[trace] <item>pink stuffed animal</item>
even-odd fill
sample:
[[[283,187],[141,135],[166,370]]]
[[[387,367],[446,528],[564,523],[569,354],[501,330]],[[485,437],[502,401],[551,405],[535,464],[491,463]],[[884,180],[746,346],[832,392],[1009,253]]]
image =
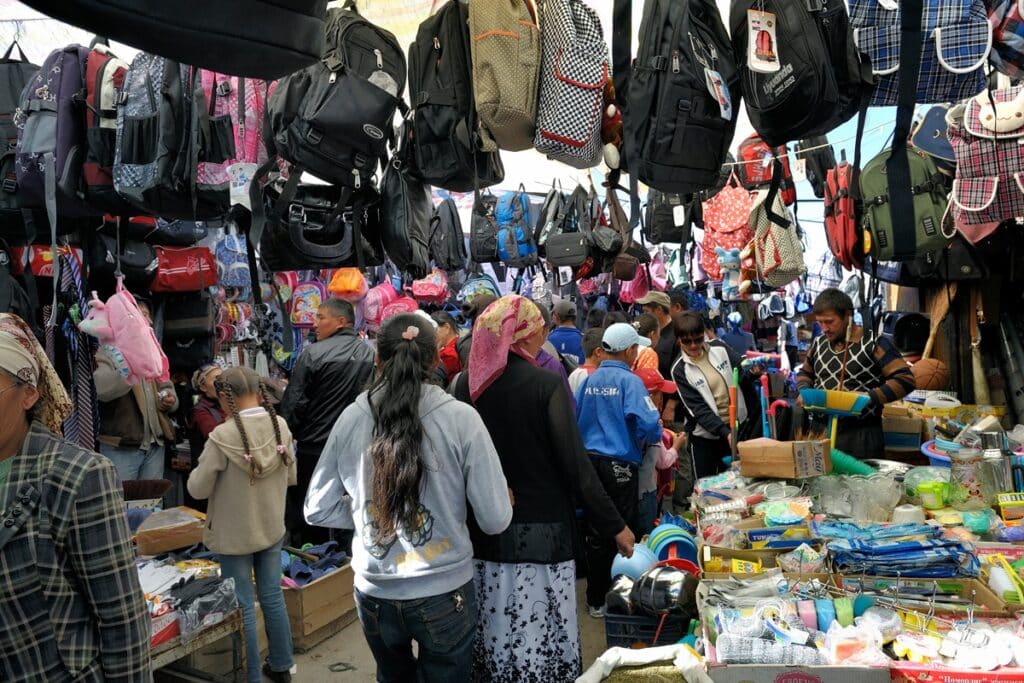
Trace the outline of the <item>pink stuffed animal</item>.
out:
[[[127,369],[125,380],[130,384],[137,384],[143,381],[166,381],[169,377],[168,361],[153,331],[152,327],[140,310],[132,294],[123,288],[122,279],[118,278],[116,292],[104,304],[93,291],[88,315],[78,326],[81,331],[97,338],[102,344],[113,348],[117,352],[112,357],[122,373]]]

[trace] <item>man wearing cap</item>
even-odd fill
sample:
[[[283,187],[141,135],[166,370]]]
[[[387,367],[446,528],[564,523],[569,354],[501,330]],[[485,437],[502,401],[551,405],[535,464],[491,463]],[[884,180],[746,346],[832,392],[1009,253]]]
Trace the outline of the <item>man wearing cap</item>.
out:
[[[577,310],[576,305],[568,299],[563,299],[554,305],[552,312],[553,321],[556,326],[549,335],[548,340],[561,355],[570,359],[578,366],[585,360],[582,345],[582,334],[576,326]]]
[[[672,313],[672,302],[667,294],[657,291],[651,291],[635,302],[642,306],[644,312],[654,315],[658,322],[660,330],[659,343],[655,349],[659,357],[659,372],[664,376],[670,376],[672,364],[679,355],[679,349],[675,342]]]
[[[582,382],[576,392],[577,418],[584,445],[605,490],[630,529],[637,528],[639,494],[638,487],[638,470],[646,444],[659,442],[661,435],[659,414],[642,380],[631,371],[640,345],[648,346],[651,341],[640,336],[631,324],[617,323],[606,328],[602,340],[604,358],[599,368]],[[587,603],[591,616],[602,617],[606,593],[611,583],[610,571],[616,550],[615,544],[594,534],[589,541],[587,549],[588,569]]]

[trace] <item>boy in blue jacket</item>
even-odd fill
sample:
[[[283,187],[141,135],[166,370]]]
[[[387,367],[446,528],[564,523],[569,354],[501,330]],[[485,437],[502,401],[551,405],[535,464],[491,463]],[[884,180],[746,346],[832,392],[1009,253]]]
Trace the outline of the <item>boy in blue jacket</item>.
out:
[[[638,470],[646,445],[660,441],[661,435],[660,416],[643,383],[632,371],[640,345],[649,346],[650,340],[639,335],[633,326],[625,323],[616,323],[606,329],[602,338],[604,359],[598,369],[583,381],[576,391],[577,419],[586,450],[603,486],[630,529],[636,529],[639,497],[638,486]],[[616,545],[594,535],[587,545],[588,573],[587,601],[590,616],[602,617],[606,594],[611,584],[611,565],[616,553]]]

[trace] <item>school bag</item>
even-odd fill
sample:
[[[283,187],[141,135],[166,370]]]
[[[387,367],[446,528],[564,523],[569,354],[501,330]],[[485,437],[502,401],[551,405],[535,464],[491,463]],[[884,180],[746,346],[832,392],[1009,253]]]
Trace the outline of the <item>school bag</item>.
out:
[[[387,157],[387,142],[393,140],[393,117],[399,108],[406,81],[405,57],[393,34],[362,18],[351,1],[341,9],[330,9],[325,26],[325,46],[321,60],[278,81],[266,105],[270,136],[266,140],[269,153],[273,153],[324,180],[358,190],[371,184],[379,161]]]
[[[19,106],[23,89],[39,70],[39,66],[30,63],[15,40],[0,59],[0,148],[0,232],[7,236],[12,237],[23,231],[22,200],[18,192],[16,165],[15,161],[19,131],[15,117],[15,113]],[[16,47],[20,58],[15,58],[12,53]]]
[[[702,266],[707,276],[714,281],[722,280],[722,271],[719,265],[715,249],[719,247],[727,251],[734,249],[742,251],[754,237],[750,222],[752,202],[751,193],[741,185],[734,172],[723,189],[703,205],[704,234],[701,244]]]
[[[327,288],[329,293],[333,296],[354,303],[362,299],[369,292],[366,280],[359,268],[351,267],[345,267],[337,270],[332,276]]]
[[[87,315],[77,326],[81,331],[97,338],[102,345],[113,350],[112,356],[129,384],[137,384],[143,381],[153,380],[162,381],[168,379],[168,362],[151,326],[142,315],[134,297],[123,285],[122,279],[118,277],[115,293],[105,302],[101,301],[94,291]]]
[[[377,332],[383,320],[383,313],[387,306],[398,298],[398,294],[389,279],[385,278],[381,283],[369,289],[361,302],[363,320],[368,331]]]
[[[399,296],[385,307],[382,312],[382,322],[387,320],[393,316],[408,313],[413,313],[419,309],[419,305],[417,301],[411,297],[403,294]]]
[[[886,164],[892,152],[886,149],[867,163],[859,175],[859,188],[863,203],[863,225],[868,252],[874,261],[913,261],[928,252],[938,252],[946,247],[949,238],[943,234],[942,221],[948,205],[944,181],[930,157],[916,150],[907,149],[913,212],[911,216],[899,214],[893,216],[889,174]]]
[[[476,193],[471,219],[470,248],[470,259],[476,264],[499,262],[500,258],[498,251],[498,225],[496,216],[498,201],[496,197],[488,191]]]
[[[854,42],[844,2],[795,2],[788,0],[732,0],[730,15],[732,45],[739,69],[742,94],[751,124],[772,148],[802,137],[824,134],[853,117],[864,104],[863,100],[870,95],[873,82],[867,61],[861,58]]]
[[[915,99],[918,104],[958,101],[975,95],[985,87],[984,67],[990,53],[992,35],[984,0],[921,0],[922,8],[920,26],[920,67]],[[901,64],[900,43],[901,39],[900,7],[907,8],[906,2],[890,3],[877,0],[849,0],[850,18],[857,47],[869,57],[872,70],[879,78],[870,102],[872,106],[896,105],[897,101]]]
[[[423,278],[414,280],[411,285],[411,295],[418,303],[439,305],[444,304],[450,296],[447,276],[444,271],[435,267]]]
[[[677,193],[664,193],[651,188],[648,192],[644,218],[641,224],[641,233],[649,243],[658,244],[665,242],[685,244],[690,240],[691,236],[694,211],[700,211],[700,203]]]
[[[315,325],[317,312],[321,304],[329,298],[327,290],[319,280],[311,279],[297,283],[292,290],[290,320],[293,327],[310,328]]]
[[[540,207],[534,232],[534,241],[537,246],[539,255],[543,256],[546,250],[545,246],[548,239],[562,223],[566,211],[567,197],[561,188],[560,181],[557,186],[554,180],[550,189]]]
[[[197,184],[214,187],[225,194],[224,203],[231,205],[229,185],[238,173],[237,164],[250,164],[250,175],[268,159],[262,133],[262,125],[264,118],[269,86],[265,81],[221,74],[202,69],[199,73],[200,86],[208,106],[211,123],[211,133],[231,135],[235,154],[221,162],[199,161],[197,168]],[[222,122],[229,122],[231,126],[224,126]]]
[[[537,111],[537,129],[533,144],[536,150],[549,158],[577,168],[589,168],[599,163],[602,156],[601,128],[604,111],[604,93],[606,84],[611,78],[610,57],[599,17],[596,11],[581,0],[546,0],[542,5],[541,38],[542,50]]]
[[[787,207],[796,203],[796,190],[791,171],[788,155],[788,148],[784,145],[772,148],[755,132],[746,138],[738,147],[738,162],[735,167],[742,185],[750,191],[768,188],[773,179],[773,169],[778,167],[772,162],[777,157],[781,162],[779,166],[782,170],[780,193]]]
[[[240,234],[235,224],[230,224],[224,236],[217,242],[214,250],[217,270],[217,277],[219,284],[228,287],[244,288],[251,286],[251,280],[247,253],[248,249],[246,235]]]
[[[502,297],[499,287],[492,277],[481,272],[477,272],[470,276],[462,286],[456,296],[456,300],[461,304],[471,303],[477,296],[485,294],[498,298]]]
[[[1024,154],[1020,148],[1024,136],[1024,86],[1016,86],[982,93],[952,108],[947,117],[949,138],[956,157],[956,174],[952,188],[950,210],[955,225],[972,244],[987,236],[1004,220],[1024,215],[1024,193],[1020,188],[1020,179],[1024,171]]]
[[[468,4],[473,89],[483,146],[487,149],[501,148],[516,151],[531,148],[534,138],[537,107],[538,79],[541,56],[541,39],[536,3],[532,0],[499,0],[490,2],[474,2]]]
[[[467,255],[465,245],[465,238],[462,231],[461,221],[455,201],[449,196],[440,202],[434,209],[430,224],[429,241],[429,255],[435,266],[445,271],[451,271],[460,270],[465,267]]]
[[[86,145],[82,171],[84,196],[91,205],[107,213],[115,215],[127,215],[134,212],[129,203],[116,193],[113,177],[117,121],[117,105],[130,64],[115,57],[106,41],[96,37],[92,43],[86,59],[85,84],[85,107]]]
[[[499,199],[495,211],[495,219],[498,227],[496,235],[498,255],[499,260],[510,267],[525,268],[538,263],[537,247],[533,240],[533,231],[529,226],[528,218],[530,210],[529,199],[524,187],[521,184],[519,190],[504,193]]]
[[[414,172],[429,185],[457,192],[467,192],[497,184],[503,180],[504,174],[499,152],[482,150],[474,96],[467,6],[457,0],[449,0],[420,25],[414,42],[409,46],[409,91],[413,113],[409,133],[412,146]]]
[[[592,242],[592,222],[593,218],[590,205],[590,198],[585,188],[578,186],[567,201],[561,224],[556,228],[557,232],[549,236],[546,245],[546,259],[553,268],[568,267],[587,270],[592,269],[597,254]]]
[[[429,247],[429,226],[433,208],[430,189],[410,172],[407,165],[400,164],[397,158],[389,163],[385,171],[382,186],[381,218],[383,246],[389,258],[402,271],[407,272],[414,278],[423,277],[430,269]]]
[[[833,256],[844,269],[862,268],[864,254],[859,221],[859,194],[856,176],[858,170],[844,158],[827,172],[824,190],[824,214],[825,232],[829,248]]]
[[[767,190],[758,190],[752,199],[749,223],[754,233],[753,244],[757,277],[760,282],[772,287],[783,287],[804,274],[806,270],[804,264],[803,249],[796,221],[790,214],[779,191],[782,173],[781,162],[775,159],[771,185]]]
[[[624,111],[624,152],[630,173],[649,186],[665,192],[692,193],[715,186],[735,130],[740,94],[739,76],[730,43],[715,2],[708,0],[681,2],[659,0],[645,2],[636,58],[630,76]]]
[[[825,187],[827,171],[835,167],[836,162],[833,150],[826,136],[822,135],[803,139],[797,142],[794,150],[797,163],[803,163],[806,179],[810,185],[815,196],[820,199],[825,198]]]

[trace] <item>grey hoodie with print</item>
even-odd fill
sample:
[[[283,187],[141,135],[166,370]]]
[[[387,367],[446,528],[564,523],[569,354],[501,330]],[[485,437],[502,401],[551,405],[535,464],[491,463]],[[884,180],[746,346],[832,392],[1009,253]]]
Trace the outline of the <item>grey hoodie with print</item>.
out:
[[[473,579],[473,550],[466,522],[467,500],[482,531],[493,534],[505,531],[513,518],[507,485],[496,451],[480,415],[470,406],[454,399],[438,386],[424,385],[418,407],[424,431],[421,455],[424,464],[420,521],[416,529],[399,528],[398,533],[383,539],[377,531],[371,497],[373,465],[367,454],[374,424],[367,392],[362,393],[340,416],[325,445],[305,499],[305,518],[314,525],[355,530],[352,549],[356,588],[367,595],[392,600],[415,599],[448,593]]]

